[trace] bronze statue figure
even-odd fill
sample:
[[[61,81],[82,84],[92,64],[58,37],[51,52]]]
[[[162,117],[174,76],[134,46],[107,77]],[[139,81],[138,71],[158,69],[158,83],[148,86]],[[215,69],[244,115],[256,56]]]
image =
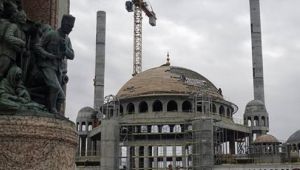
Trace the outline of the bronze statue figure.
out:
[[[40,68],[43,75],[43,79],[48,89],[47,99],[48,99],[47,103],[47,107],[51,113],[55,113],[59,112],[61,107],[65,99],[65,95],[62,87],[63,79],[62,81],[64,68],[63,66],[64,60],[67,59],[74,60],[74,53],[72,47],[71,42],[68,35],[72,30],[75,21],[75,17],[68,15],[64,15],[62,19],[61,26],[57,31],[49,31],[41,40],[39,49],[43,49],[44,51],[38,60],[37,63]]]
[[[20,68],[15,65],[11,67],[10,68],[6,77],[0,83],[0,109],[9,110],[17,110],[22,108],[26,109],[41,110],[45,110],[45,107],[41,105],[31,101],[31,99],[29,93],[26,88],[23,84],[22,79],[22,72],[21,68]]]
[[[0,110],[7,109],[38,109],[43,110],[46,108],[41,105],[46,105],[48,111],[52,113],[60,113],[65,99],[65,95],[63,89],[68,80],[67,74],[66,63],[67,59],[74,60],[74,54],[70,40],[68,36],[72,30],[76,19],[71,15],[64,15],[62,19],[61,26],[58,30],[53,30],[49,25],[27,20],[26,13],[22,10],[21,0],[0,0]]]
[[[26,15],[24,11],[18,11],[11,16],[9,21],[5,19],[0,20],[1,24],[0,29],[1,38],[0,45],[0,80],[1,80],[8,70],[9,68],[12,64],[16,64],[17,60],[21,61],[23,59],[17,58],[22,56],[25,51],[25,34],[22,30],[21,28],[26,22]]]

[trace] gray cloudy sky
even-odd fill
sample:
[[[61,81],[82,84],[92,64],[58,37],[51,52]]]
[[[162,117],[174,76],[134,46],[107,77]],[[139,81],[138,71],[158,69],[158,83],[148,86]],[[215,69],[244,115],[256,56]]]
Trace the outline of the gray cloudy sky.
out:
[[[253,99],[250,28],[249,1],[245,0],[151,0],[152,6],[158,18],[156,27],[151,27],[148,23],[148,18],[144,16],[143,33],[143,70],[158,66],[166,62],[166,54],[169,50],[172,65],[189,68],[203,75],[213,82],[217,87],[221,87],[226,99],[238,105],[239,109],[235,116],[241,120],[246,103]],[[106,52],[105,87],[105,94],[116,94],[123,84],[131,78],[133,54],[133,13],[128,13],[125,9],[125,0],[71,0],[71,13],[76,16],[76,22],[74,30],[71,34],[73,47],[76,53],[75,61],[69,61],[69,75],[70,79],[67,92],[67,117],[74,121],[80,108],[87,106],[93,106],[93,84],[95,60],[96,11],[101,10],[106,11],[107,15]],[[276,136],[279,140],[284,140],[299,128],[300,114],[300,66],[300,28],[299,18],[300,14],[300,0],[261,0],[261,11],[264,65],[266,106],[270,117],[270,133]]]

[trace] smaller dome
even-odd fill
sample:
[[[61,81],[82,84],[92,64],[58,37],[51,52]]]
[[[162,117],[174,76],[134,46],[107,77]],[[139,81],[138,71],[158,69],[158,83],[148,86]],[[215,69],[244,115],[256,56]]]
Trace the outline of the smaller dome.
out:
[[[261,101],[259,100],[258,100],[253,100],[249,102],[248,102],[247,106],[261,106],[265,104]]]
[[[258,100],[253,100],[248,103],[247,104],[245,110],[245,114],[256,114],[260,113],[261,114],[267,114],[267,111],[265,105],[262,101]]]
[[[84,107],[78,112],[77,119],[77,120],[80,119],[91,119],[96,112],[93,108],[89,107]]]
[[[295,132],[288,138],[288,139],[286,143],[295,143],[293,144],[297,143],[296,144],[300,143],[300,130],[299,130]]]
[[[262,135],[256,138],[254,142],[255,144],[264,143],[280,143],[275,137],[269,134],[265,134],[267,135]]]

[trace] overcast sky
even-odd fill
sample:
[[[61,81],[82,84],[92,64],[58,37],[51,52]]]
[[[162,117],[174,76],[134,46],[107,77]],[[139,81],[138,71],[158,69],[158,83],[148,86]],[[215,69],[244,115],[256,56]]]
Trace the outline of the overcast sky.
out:
[[[148,23],[148,18],[144,15],[143,26],[143,70],[159,66],[166,62],[166,53],[170,51],[171,65],[185,67],[200,73],[222,89],[225,99],[238,105],[239,110],[234,117],[242,119],[246,103],[253,99],[250,23],[249,0],[151,0],[151,4],[158,18],[156,27],[151,27]],[[67,105],[66,116],[75,121],[78,111],[85,106],[93,106],[93,85],[95,58],[96,12],[100,10],[106,11],[107,17],[105,81],[105,94],[116,94],[123,84],[131,78],[133,54],[133,13],[128,13],[125,8],[125,0],[71,0],[71,12],[76,18],[75,28],[70,35],[76,55],[75,60],[69,62],[68,74],[70,78],[67,91]],[[261,0],[261,12],[265,89],[265,100],[270,119],[270,133],[280,140],[285,140],[294,132],[299,129],[300,113],[300,56],[300,19],[300,0]]]

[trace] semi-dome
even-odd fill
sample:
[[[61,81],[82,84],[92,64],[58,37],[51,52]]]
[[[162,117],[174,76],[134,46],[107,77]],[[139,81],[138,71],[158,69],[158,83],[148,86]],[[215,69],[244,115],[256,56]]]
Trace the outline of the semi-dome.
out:
[[[93,108],[89,107],[82,107],[84,108],[80,109],[79,113],[78,111],[77,119],[87,118],[88,119],[93,118],[91,117],[95,114],[95,110]]]
[[[288,138],[287,143],[292,143],[296,144],[300,143],[300,130],[299,130],[295,132]]]
[[[273,143],[281,143],[275,138],[277,137],[273,137],[275,136],[268,134],[264,134],[266,135],[262,135],[256,138],[254,142],[255,144],[264,143],[270,143],[268,144]]]
[[[117,95],[119,99],[145,96],[158,95],[188,95],[198,93],[206,95],[217,98],[223,99],[221,92],[206,78],[200,74],[191,70],[184,68],[166,65],[161,66],[147,70],[138,74],[129,80],[119,91]]]

